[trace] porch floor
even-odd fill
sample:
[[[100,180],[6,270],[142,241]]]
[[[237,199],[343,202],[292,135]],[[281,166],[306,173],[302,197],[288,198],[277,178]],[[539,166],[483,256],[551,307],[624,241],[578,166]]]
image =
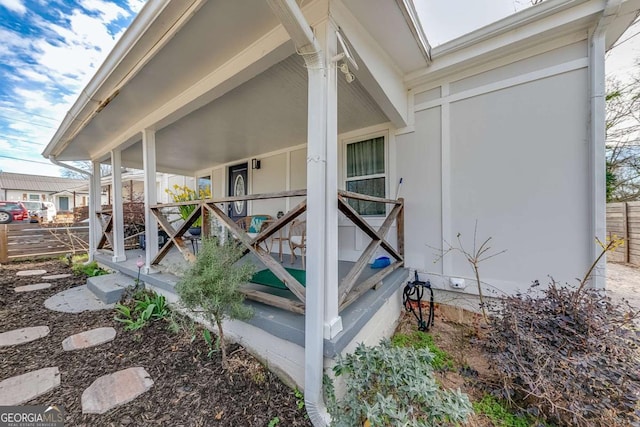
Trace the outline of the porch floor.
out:
[[[330,340],[325,339],[324,356],[331,358],[340,353],[353,339],[377,310],[407,282],[408,270],[401,268],[388,275],[377,289],[369,290],[341,312],[343,329],[337,336]],[[254,316],[245,322],[270,334],[298,345],[304,348],[304,315],[291,312],[247,299],[246,303],[254,308]],[[140,273],[140,280],[153,286],[175,295],[175,287],[180,277],[167,271],[177,269],[186,262],[174,247],[161,264],[159,272],[151,274]],[[126,250],[126,260],[118,263],[112,261],[112,255],[107,251],[96,254],[96,260],[111,269],[135,278],[139,274],[135,262],[140,256],[145,257],[144,249]],[[246,287],[266,291],[272,294],[289,298],[295,298],[289,291],[248,283]],[[354,263],[347,261],[339,261],[339,280],[347,274]],[[286,268],[302,269],[300,257],[291,265],[287,254],[282,264]],[[378,271],[367,267],[363,272],[360,280],[364,280]],[[256,258],[250,254],[244,258],[249,262],[254,262],[259,269],[264,268]],[[279,259],[277,253],[272,253],[275,259]]]

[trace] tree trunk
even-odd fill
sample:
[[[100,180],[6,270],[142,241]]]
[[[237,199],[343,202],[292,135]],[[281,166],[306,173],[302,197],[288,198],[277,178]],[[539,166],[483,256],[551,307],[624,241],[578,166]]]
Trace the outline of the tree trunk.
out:
[[[219,340],[219,344],[221,349],[222,359],[222,363],[225,368],[227,366],[226,353],[226,347],[224,339],[223,329],[222,324],[222,320],[220,319],[216,319],[216,324],[218,328]]]

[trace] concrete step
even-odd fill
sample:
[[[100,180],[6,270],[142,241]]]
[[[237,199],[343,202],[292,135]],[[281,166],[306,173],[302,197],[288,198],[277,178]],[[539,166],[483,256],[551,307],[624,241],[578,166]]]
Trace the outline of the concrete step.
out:
[[[115,273],[106,275],[87,278],[87,283],[88,289],[92,291],[100,300],[106,304],[112,304],[119,301],[127,288],[131,288],[135,286],[135,280],[132,278],[121,273]]]

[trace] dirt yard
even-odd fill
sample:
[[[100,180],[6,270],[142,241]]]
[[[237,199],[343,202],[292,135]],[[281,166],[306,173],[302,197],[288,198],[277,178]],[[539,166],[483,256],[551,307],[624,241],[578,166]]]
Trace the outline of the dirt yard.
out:
[[[616,301],[620,301],[625,298],[633,308],[640,309],[640,267],[636,267],[631,265],[615,263],[607,263],[607,277],[606,286],[610,296]]]

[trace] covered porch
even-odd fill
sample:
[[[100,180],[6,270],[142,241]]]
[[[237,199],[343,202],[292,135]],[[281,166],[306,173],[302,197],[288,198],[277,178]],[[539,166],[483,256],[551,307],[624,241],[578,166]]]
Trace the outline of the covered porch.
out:
[[[244,246],[244,257],[250,254],[251,262],[257,265],[258,270],[267,269],[275,280],[254,280],[258,285],[247,287],[243,290],[247,298],[297,313],[304,313],[306,300],[306,273],[304,258],[306,254],[306,222],[301,230],[298,259],[290,253],[291,261],[296,261],[297,267],[283,265],[283,241],[288,242],[294,238],[291,234],[293,222],[307,213],[306,190],[238,196],[153,205],[151,211],[167,239],[160,239],[161,245],[146,245],[145,257],[155,253],[150,265],[161,270],[161,262],[172,252],[178,251],[186,263],[194,262],[197,252],[197,248],[202,238],[235,239]],[[371,240],[355,262],[340,261],[338,265],[338,310],[341,311],[370,289],[378,287],[387,276],[404,265],[404,199],[386,199],[340,190],[337,195],[338,208],[345,219]],[[227,214],[232,210],[225,208],[226,204],[245,203],[260,200],[293,198],[304,198],[294,207],[276,219],[265,220],[258,230],[244,229]],[[114,260],[117,245],[114,240],[112,211],[95,213],[102,224],[102,235],[98,244],[98,250],[108,248]],[[389,205],[388,214],[377,229],[371,226],[353,206],[362,203]],[[187,205],[192,214],[182,220],[172,221],[176,209]],[[189,233],[195,223],[203,223],[202,234],[194,236]],[[395,223],[394,244],[390,243],[387,236]],[[270,253],[277,241],[278,254]],[[376,253],[389,254],[373,260]],[[282,231],[288,228],[290,232],[286,238]],[[132,256],[125,251],[125,260]],[[265,289],[270,285],[272,289]]]
[[[429,64],[429,48],[409,2],[377,2],[378,17],[365,13],[370,7],[368,0],[328,1],[269,0],[252,4],[251,14],[240,1],[195,1],[189,4],[166,1],[147,4],[104,67],[109,72],[97,75],[90,84],[88,99],[79,99],[44,154],[54,161],[91,159],[90,256],[111,268],[136,277],[135,261],[143,255],[142,280],[170,294],[177,279],[163,270],[162,261],[173,255],[182,262],[194,259],[197,241],[187,231],[200,218],[203,236],[225,235],[244,245],[246,258],[270,271],[283,284],[284,290],[247,283],[243,291],[257,311],[250,322],[229,321],[230,333],[274,367],[286,372],[299,387],[304,386],[308,409],[321,399],[324,359],[349,350],[358,342],[375,343],[391,333],[401,310],[401,286],[407,276],[404,266],[404,201],[400,198],[395,152],[397,130],[411,126],[405,74]],[[122,206],[122,168],[144,170],[145,251],[126,250]],[[305,255],[304,284],[264,246],[303,216],[306,223]],[[209,189],[211,197],[176,203],[159,203],[157,173],[193,177],[193,190]],[[101,164],[111,164],[113,211],[102,213],[99,201]],[[266,213],[273,221],[252,236],[236,224],[238,218]],[[197,207],[190,215],[175,223],[169,211],[185,205]],[[370,263],[385,254],[389,264],[373,270]],[[167,233],[167,241],[157,246],[159,233]],[[240,186],[233,171],[242,171]],[[385,26],[378,25],[377,18],[384,15]],[[229,208],[240,205],[242,209],[232,214]]]

